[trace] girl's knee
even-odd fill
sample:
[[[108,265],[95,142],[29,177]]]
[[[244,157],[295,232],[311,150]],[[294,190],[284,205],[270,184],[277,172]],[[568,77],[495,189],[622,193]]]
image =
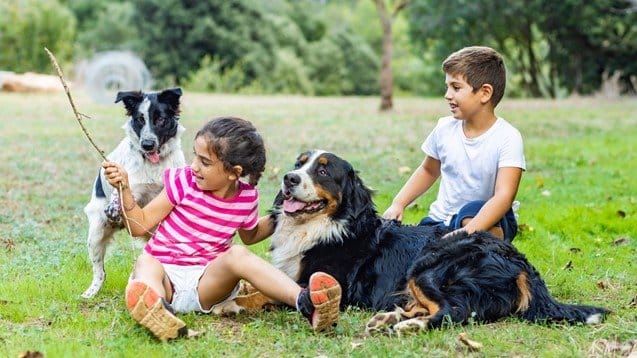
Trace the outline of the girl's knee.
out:
[[[141,273],[151,271],[163,270],[162,264],[154,257],[148,254],[143,253],[137,258],[135,262],[132,276],[135,278]]]
[[[230,259],[234,262],[241,262],[240,260],[250,257],[253,255],[251,251],[246,248],[245,246],[239,245],[232,245],[229,249],[225,254],[226,255],[228,259]]]

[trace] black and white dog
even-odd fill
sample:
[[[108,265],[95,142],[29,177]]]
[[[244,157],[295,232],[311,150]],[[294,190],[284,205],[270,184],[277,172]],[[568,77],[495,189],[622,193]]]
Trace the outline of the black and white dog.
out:
[[[163,173],[166,168],[185,165],[185,158],[182,150],[180,137],[185,129],[179,122],[181,88],[171,88],[160,92],[144,93],[140,91],[118,92],[115,103],[122,101],[130,119],[124,125],[125,137],[106,158],[123,166],[128,173],[130,187],[134,197],[140,206],[144,206],[163,189]],[[93,270],[93,278],[90,286],[81,296],[85,298],[92,298],[101,288],[105,279],[104,260],[106,248],[114,233],[123,227],[121,217],[118,191],[113,189],[103,177],[103,170],[100,170],[94,184],[91,199],[84,209],[89,222],[88,237],[88,251]]]

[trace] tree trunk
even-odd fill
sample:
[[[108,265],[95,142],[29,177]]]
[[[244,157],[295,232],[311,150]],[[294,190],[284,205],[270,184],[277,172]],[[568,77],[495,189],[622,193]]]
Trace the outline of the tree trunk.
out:
[[[383,0],[376,0],[383,33],[382,42],[382,58],[379,81],[381,98],[380,111],[387,111],[393,109],[393,75],[391,65],[393,53],[392,19],[387,12],[383,2]]]
[[[408,5],[411,0],[401,0],[396,2],[393,11],[389,13],[385,4],[385,0],[374,0],[379,17],[383,33],[382,50],[382,59],[379,80],[381,99],[380,111],[387,111],[393,109],[393,74],[392,70],[393,42],[392,26],[394,18],[402,9]]]

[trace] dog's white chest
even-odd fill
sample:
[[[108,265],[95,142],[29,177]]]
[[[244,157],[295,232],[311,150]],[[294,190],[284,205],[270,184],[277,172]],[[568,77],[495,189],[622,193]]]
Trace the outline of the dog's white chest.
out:
[[[281,215],[275,231],[271,237],[271,255],[273,265],[284,272],[293,279],[297,280],[299,276],[301,268],[301,263],[306,251],[322,243],[326,243],[340,237],[343,227],[326,216],[322,218],[300,223],[294,219],[284,215]]]

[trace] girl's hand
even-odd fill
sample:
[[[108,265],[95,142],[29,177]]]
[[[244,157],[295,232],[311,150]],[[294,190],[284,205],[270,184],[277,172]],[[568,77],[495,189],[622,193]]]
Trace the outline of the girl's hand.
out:
[[[121,183],[124,189],[125,188],[129,187],[128,176],[127,172],[118,164],[114,162],[106,161],[101,164],[104,169],[104,175],[109,184],[115,188],[119,188],[119,184]]]

